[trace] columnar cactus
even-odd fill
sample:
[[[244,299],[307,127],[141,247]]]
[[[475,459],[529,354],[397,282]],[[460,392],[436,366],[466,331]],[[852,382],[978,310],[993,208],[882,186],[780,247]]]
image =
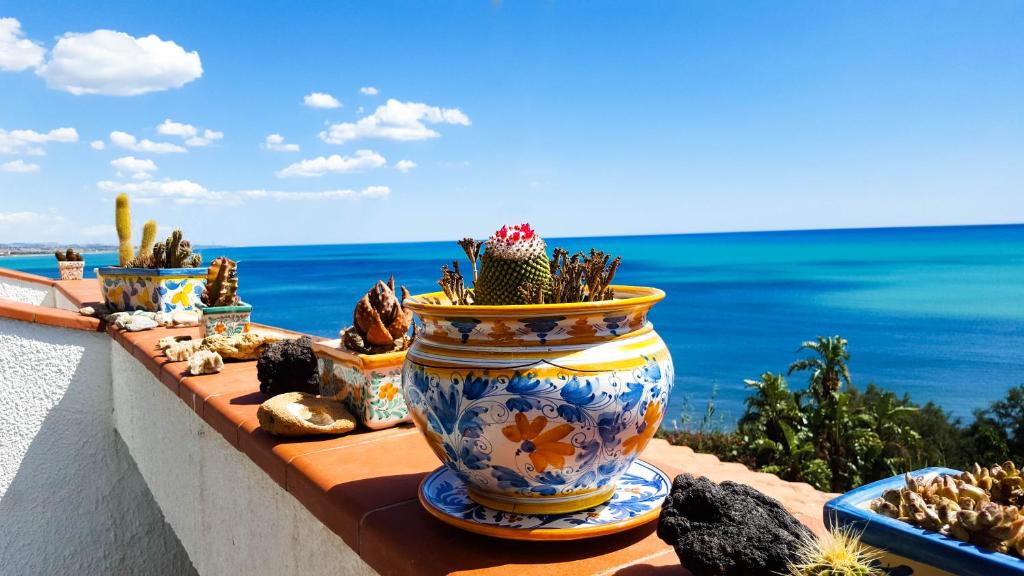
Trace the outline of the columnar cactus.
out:
[[[129,198],[127,194],[123,193],[116,196],[115,209],[115,221],[119,242],[119,266],[124,267],[132,267],[153,268],[153,251],[157,228],[156,220],[149,220],[144,223],[141,243],[138,252],[134,252],[131,239],[131,215]]]
[[[131,216],[129,198],[127,194],[123,193],[116,196],[115,207],[115,217],[116,229],[119,240],[119,262],[122,267],[128,266],[135,256],[131,240]]]
[[[546,294],[551,288],[551,267],[546,251],[546,244],[527,223],[513,226],[504,226],[486,241],[484,252],[481,257],[479,273],[474,286],[474,303],[480,305],[511,305],[528,303],[527,298],[519,288],[526,285],[532,286],[534,290]]]
[[[210,307],[239,305],[240,300],[237,294],[238,283],[237,274],[237,263],[225,257],[219,257],[214,259],[208,269],[206,286],[201,296],[203,303]]]
[[[156,221],[151,219],[144,223],[141,243],[138,252],[139,255],[151,256],[156,239],[157,229],[157,225]]]

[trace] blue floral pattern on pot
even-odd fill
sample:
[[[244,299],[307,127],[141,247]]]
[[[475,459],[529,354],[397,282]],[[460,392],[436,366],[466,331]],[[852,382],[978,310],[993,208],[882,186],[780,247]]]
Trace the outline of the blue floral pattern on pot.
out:
[[[422,484],[420,494],[427,506],[442,515],[457,521],[470,522],[478,526],[506,531],[505,537],[516,538],[514,531],[537,530],[564,531],[587,531],[610,525],[625,523],[643,516],[657,514],[670,489],[671,482],[664,472],[637,459],[618,480],[619,488],[609,502],[582,511],[560,514],[524,514],[499,511],[480,505],[470,498],[466,484],[450,469],[442,468],[431,474]],[[497,536],[502,532],[488,532]]]
[[[567,496],[612,485],[652,438],[662,418],[672,386],[673,368],[670,356],[646,358],[643,365],[635,369],[594,373],[570,371],[546,365],[509,373],[482,371],[454,372],[406,362],[406,401],[435,454],[463,481],[488,492],[526,496]]]
[[[130,268],[104,267],[96,270],[105,302],[116,311],[146,310],[152,312],[162,312],[189,311],[194,310],[201,301],[201,295],[206,283],[206,269],[179,269],[157,270]]]

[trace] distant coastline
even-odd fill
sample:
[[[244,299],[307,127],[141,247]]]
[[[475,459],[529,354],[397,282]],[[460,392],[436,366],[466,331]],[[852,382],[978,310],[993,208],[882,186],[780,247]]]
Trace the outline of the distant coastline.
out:
[[[60,244],[38,243],[0,243],[0,256],[35,256],[51,254],[56,250],[63,250],[71,248],[81,253],[101,253],[116,250],[116,246],[101,244]]]

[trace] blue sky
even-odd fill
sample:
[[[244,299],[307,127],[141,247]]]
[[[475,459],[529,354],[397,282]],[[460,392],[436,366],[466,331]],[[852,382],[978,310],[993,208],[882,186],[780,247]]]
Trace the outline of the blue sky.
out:
[[[156,218],[164,228],[181,227],[194,242],[243,245],[432,240],[485,235],[506,221],[529,221],[549,236],[1021,222],[1024,205],[1024,2],[830,2],[790,3],[640,2],[254,3],[35,2],[0,4],[0,104],[0,241],[111,241],[113,197],[118,190],[133,191],[135,219]],[[332,108],[307,106],[303,99],[313,93],[329,94],[342,105]]]

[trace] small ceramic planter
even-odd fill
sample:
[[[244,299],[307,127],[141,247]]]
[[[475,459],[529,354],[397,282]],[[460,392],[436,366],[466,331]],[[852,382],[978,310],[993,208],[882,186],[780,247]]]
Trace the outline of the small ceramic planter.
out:
[[[354,353],[342,347],[340,339],[313,343],[313,347],[318,363],[321,380],[321,396],[342,401],[360,423],[371,429],[380,429],[411,421],[402,391],[402,368],[406,355],[405,351],[373,355]]]
[[[96,269],[105,303],[114,311],[125,311],[144,310],[152,312],[163,312],[188,311],[195,310],[201,302],[201,295],[206,283],[207,270],[203,268],[172,268],[162,269],[104,267]]]
[[[84,271],[84,261],[58,261],[58,267],[61,280],[79,280],[83,279]]]
[[[242,303],[234,306],[221,306],[201,308],[204,336],[214,334],[234,335],[248,332],[250,328],[251,305]]]
[[[882,553],[881,563],[890,574],[912,574],[916,576],[1003,576],[1024,575],[1024,560],[1005,554],[994,552],[876,513],[869,508],[870,502],[888,490],[902,488],[905,484],[904,476],[896,476],[860,487],[830,501],[824,505],[825,524],[831,527],[846,527],[861,535],[861,541]],[[961,474],[956,470],[934,467],[912,471],[910,476],[930,478],[940,474]]]

